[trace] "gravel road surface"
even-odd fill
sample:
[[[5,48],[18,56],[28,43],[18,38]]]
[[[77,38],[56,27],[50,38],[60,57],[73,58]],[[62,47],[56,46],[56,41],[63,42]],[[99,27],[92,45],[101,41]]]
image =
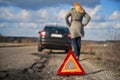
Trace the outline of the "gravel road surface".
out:
[[[51,52],[49,51],[51,50],[45,50],[42,52],[37,52],[37,46],[29,46],[25,47],[14,47],[0,48],[0,80],[116,80],[118,79],[115,79],[111,71],[105,68],[101,67],[95,65],[95,63],[89,62],[89,58],[86,58],[82,56],[86,54],[81,54],[80,60],[79,61],[84,70],[85,70],[86,74],[84,75],[65,75],[61,76],[57,75],[57,71],[64,60],[66,53],[64,53],[64,51],[55,50]]]

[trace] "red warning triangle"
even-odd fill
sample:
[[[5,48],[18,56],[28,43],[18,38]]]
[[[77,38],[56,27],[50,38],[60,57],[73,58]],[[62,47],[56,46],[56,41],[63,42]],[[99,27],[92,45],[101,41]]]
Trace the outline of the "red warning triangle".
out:
[[[59,75],[65,75],[68,74],[66,75],[77,74],[85,74],[85,73],[83,69],[78,61],[72,51],[73,50],[69,50],[69,51],[65,59],[64,60],[63,64],[62,64],[57,73]],[[74,63],[75,69],[66,69],[66,66],[70,60],[71,61]]]

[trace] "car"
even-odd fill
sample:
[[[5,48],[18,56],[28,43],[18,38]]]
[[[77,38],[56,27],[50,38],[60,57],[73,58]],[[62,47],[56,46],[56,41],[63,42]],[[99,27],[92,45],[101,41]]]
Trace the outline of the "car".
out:
[[[38,46],[38,51],[40,52],[44,49],[52,49],[61,50],[65,50],[65,52],[68,52],[69,49],[71,49],[71,38],[69,30],[69,28],[67,27],[55,25],[46,25],[43,30],[42,29],[39,33]]]

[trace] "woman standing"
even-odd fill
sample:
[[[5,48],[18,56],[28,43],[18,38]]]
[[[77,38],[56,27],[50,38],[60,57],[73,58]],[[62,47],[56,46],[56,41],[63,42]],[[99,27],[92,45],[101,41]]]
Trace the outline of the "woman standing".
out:
[[[78,60],[79,60],[81,45],[81,37],[84,37],[84,26],[85,26],[89,23],[90,19],[90,17],[85,11],[82,7],[79,2],[75,2],[74,4],[74,8],[70,9],[70,11],[66,14],[65,19],[67,24],[70,28],[70,32],[72,41],[72,44],[74,49],[75,55],[77,59]],[[86,19],[84,23],[82,21],[85,16]],[[69,19],[70,17],[71,19],[72,20]]]

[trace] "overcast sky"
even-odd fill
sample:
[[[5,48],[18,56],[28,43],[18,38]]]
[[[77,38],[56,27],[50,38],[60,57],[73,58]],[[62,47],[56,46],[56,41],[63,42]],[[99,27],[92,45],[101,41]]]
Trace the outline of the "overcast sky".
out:
[[[7,36],[24,36],[35,37],[39,36],[38,33],[44,26],[46,24],[53,24],[57,23],[60,25],[68,26],[65,23],[64,17],[65,15],[69,10],[69,9],[73,7],[73,5],[74,1],[79,1],[81,4],[85,9],[87,13],[91,16],[91,20],[89,24],[85,27],[85,37],[82,39],[91,40],[102,40],[111,39],[115,35],[119,36],[120,34],[120,0],[4,0],[0,0],[0,33]]]

